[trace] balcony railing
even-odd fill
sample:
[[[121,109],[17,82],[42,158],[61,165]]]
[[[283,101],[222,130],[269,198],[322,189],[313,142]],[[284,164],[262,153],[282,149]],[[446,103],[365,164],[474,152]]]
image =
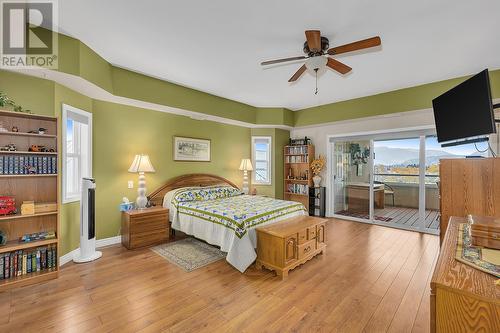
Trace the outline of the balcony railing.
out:
[[[417,184],[420,176],[419,174],[413,174],[391,173],[375,173],[374,176],[375,176],[375,180],[391,183],[391,182],[402,183]],[[432,174],[425,174],[426,184],[436,184],[437,179],[440,175]],[[401,177],[418,177],[413,181],[403,181],[405,180]],[[390,177],[393,179],[388,179],[388,177]]]

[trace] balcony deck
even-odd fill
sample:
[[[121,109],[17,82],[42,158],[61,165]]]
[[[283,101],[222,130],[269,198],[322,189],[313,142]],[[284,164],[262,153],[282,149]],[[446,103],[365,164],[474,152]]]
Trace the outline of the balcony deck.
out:
[[[418,209],[401,207],[386,207],[383,209],[375,209],[375,220],[384,222],[386,223],[399,225],[409,227],[416,227],[418,222]],[[439,230],[439,211],[435,210],[426,210],[425,227],[434,230]],[[364,218],[368,219],[368,214],[358,214],[346,211],[339,211],[341,212],[336,212],[336,214],[354,217]]]

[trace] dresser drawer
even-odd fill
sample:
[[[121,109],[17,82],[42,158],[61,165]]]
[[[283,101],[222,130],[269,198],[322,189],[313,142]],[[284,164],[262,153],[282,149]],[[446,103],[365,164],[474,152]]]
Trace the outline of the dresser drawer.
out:
[[[130,246],[133,248],[147,246],[157,243],[164,242],[168,240],[168,229],[164,229],[161,231],[153,231],[138,233],[134,234],[130,236]]]
[[[298,245],[303,244],[308,241],[307,234],[307,229],[302,229],[304,230],[299,231],[298,236]]]
[[[130,220],[130,231],[133,233],[139,233],[151,231],[164,229],[168,227],[168,217],[164,214],[154,214],[156,215],[141,216],[135,217]]]
[[[300,260],[307,257],[308,256],[316,249],[316,243],[315,239],[298,246],[298,259]]]

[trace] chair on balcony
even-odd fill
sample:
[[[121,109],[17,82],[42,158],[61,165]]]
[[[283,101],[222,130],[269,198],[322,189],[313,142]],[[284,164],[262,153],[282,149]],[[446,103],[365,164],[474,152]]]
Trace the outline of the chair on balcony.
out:
[[[388,195],[392,196],[392,205],[394,208],[395,204],[395,194],[393,187],[383,182],[378,181],[374,181],[374,184],[380,184],[384,185],[384,195]]]

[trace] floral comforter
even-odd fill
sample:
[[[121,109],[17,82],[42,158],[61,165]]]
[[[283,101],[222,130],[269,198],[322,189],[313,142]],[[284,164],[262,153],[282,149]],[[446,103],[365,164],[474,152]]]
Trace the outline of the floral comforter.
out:
[[[239,195],[237,196],[224,197],[210,200],[200,200],[179,202],[175,204],[177,209],[178,214],[183,214],[193,216],[210,222],[219,224],[234,231],[238,238],[242,238],[246,233],[248,229],[253,228],[260,224],[264,223],[293,214],[300,211],[305,213],[305,207],[299,203],[274,199],[260,196]]]

